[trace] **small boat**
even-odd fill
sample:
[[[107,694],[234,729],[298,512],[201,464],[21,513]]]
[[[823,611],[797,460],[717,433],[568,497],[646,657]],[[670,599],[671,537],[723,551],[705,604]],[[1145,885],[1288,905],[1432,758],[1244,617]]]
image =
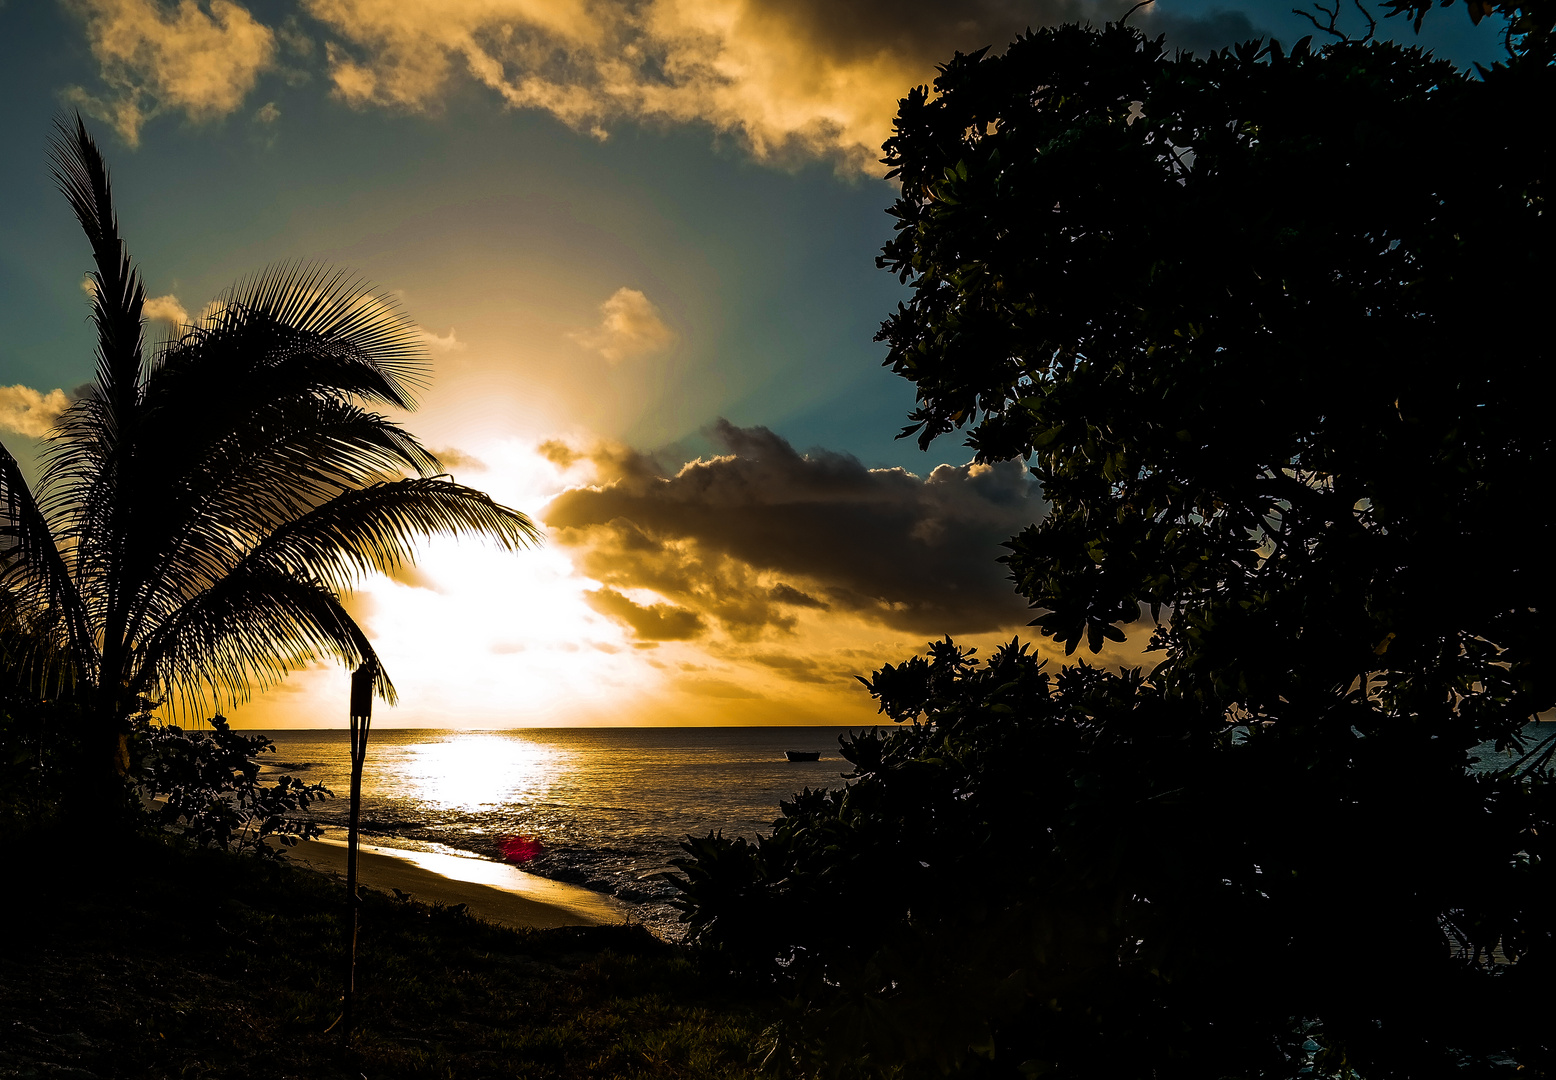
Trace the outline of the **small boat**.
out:
[[[820,757],[820,752],[801,751],[793,750],[787,750],[785,753],[786,759],[791,762],[819,761]]]

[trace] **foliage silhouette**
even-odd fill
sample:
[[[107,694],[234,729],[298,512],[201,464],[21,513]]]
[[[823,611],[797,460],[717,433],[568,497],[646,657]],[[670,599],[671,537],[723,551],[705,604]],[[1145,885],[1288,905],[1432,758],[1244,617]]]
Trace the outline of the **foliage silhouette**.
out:
[[[1527,494],[1541,489],[1556,445],[1532,386],[1549,362],[1548,341],[1502,311],[1537,311],[1551,226],[1543,204],[1552,159],[1536,119],[1556,96],[1556,70],[1515,64],[1475,81],[1418,52],[1389,44],[1238,48],[1204,60],[1176,57],[1124,27],[1095,32],[1069,27],[1020,38],[1003,57],[958,57],[937,81],[938,98],[907,97],[887,157],[902,181],[898,233],[879,261],[913,284],[913,299],[882,326],[891,366],[918,387],[913,428],[922,443],[963,425],[980,460],[1030,457],[1051,508],[1047,518],[1015,539],[1008,562],[1044,633],[1095,650],[1144,610],[1174,613],[1156,642],[1168,654],[1152,681],[1252,717],[1331,708],[1367,672],[1384,708],[1478,740],[1504,737],[1554,700],[1547,621],[1556,570],[1536,553],[1556,539],[1552,508]]]
[[[71,701],[41,700],[29,689],[6,686],[0,690],[0,830],[11,836],[50,831],[58,821],[73,776],[79,775],[85,755],[82,743],[82,709]],[[0,662],[0,673],[9,670]]]
[[[268,784],[261,782],[259,755],[276,751],[268,738],[233,731],[224,717],[211,717],[209,731],[185,731],[175,726],[154,724],[149,716],[142,716],[131,745],[138,788],[151,800],[151,818],[159,829],[175,833],[184,843],[277,858],[300,840],[320,836],[323,830],[304,813],[314,801],[334,794],[319,783],[309,784],[284,773]]]
[[[1008,643],[983,664],[948,640],[926,661],[882,669],[869,683],[884,712],[909,722],[885,734],[870,729],[842,742],[855,773],[844,790],[802,792],[758,843],[712,835],[687,842],[680,883],[690,934],[721,965],[779,989],[795,1004],[776,1034],[772,1064],[816,1076],[1379,1077],[1544,1075],[1551,1067],[1552,878],[1548,836],[1556,823],[1556,789],[1547,770],[1467,771],[1463,755],[1379,736],[1296,741],[1272,726],[1236,726],[1130,671],[1118,675],[1080,664],[1051,675],[1025,644]]]
[[[63,414],[47,446],[40,493],[35,499],[13,455],[0,448],[0,588],[10,677],[43,698],[63,690],[81,705],[88,759],[83,791],[94,811],[118,805],[133,714],[148,695],[187,710],[239,699],[301,665],[329,656],[354,667],[376,655],[338,596],[368,571],[390,570],[413,557],[417,539],[441,533],[482,535],[510,549],[539,539],[529,518],[443,476],[437,458],[374,406],[410,409],[427,368],[418,330],[393,304],[345,274],[303,265],[271,269],[240,284],[146,359],[143,286],[118,231],[106,165],[79,116],[73,126],[61,125],[52,149],[54,174],[93,247],[93,320],[98,337],[96,383]],[[381,673],[376,692],[392,701],[393,684]]]
[[[922,444],[961,428],[979,460],[1029,459],[1050,512],[1012,541],[1008,564],[1044,635],[1095,652],[1149,612],[1157,667],[1113,675],[1082,664],[1051,675],[1015,641],[980,666],[950,639],[865,681],[899,731],[844,740],[856,773],[845,791],[802,793],[758,845],[711,836],[690,842],[681,865],[690,933],[732,967],[785,986],[797,1003],[774,1060],[823,1074],[1103,1077],[1505,1076],[1556,1072],[1549,1023],[1556,952],[1555,791],[1543,751],[1516,768],[1477,773],[1473,748],[1519,746],[1526,721],[1556,701],[1551,666],[1553,438],[1539,386],[1551,346],[1535,327],[1548,277],[1551,148],[1542,134],[1556,71],[1527,54],[1471,78],[1418,51],[1387,43],[1255,43],[1195,59],[1117,25],[1029,32],[1000,55],[959,56],[903,101],[886,159],[901,184],[896,235],[879,260],[913,289],[882,330],[892,368],[917,386],[910,427]]]

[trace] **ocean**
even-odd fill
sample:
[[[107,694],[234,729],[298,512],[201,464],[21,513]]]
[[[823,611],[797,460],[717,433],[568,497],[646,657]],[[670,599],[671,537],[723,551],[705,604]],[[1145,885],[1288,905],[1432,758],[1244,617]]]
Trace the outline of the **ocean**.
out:
[[[634,917],[662,933],[675,935],[674,888],[663,880],[684,836],[717,832],[751,839],[768,832],[780,814],[779,803],[803,788],[839,787],[851,766],[839,754],[838,737],[851,729],[835,727],[620,728],[475,731],[388,729],[372,731],[363,777],[362,828],[364,840],[379,846],[478,856],[508,862],[539,875],[608,893],[633,906]],[[331,838],[344,839],[349,787],[349,741],[345,729],[261,731],[277,748],[261,759],[268,773],[288,772],[307,782],[322,782],[338,796],[317,804],[313,815]],[[788,762],[785,750],[820,751],[819,762]]]

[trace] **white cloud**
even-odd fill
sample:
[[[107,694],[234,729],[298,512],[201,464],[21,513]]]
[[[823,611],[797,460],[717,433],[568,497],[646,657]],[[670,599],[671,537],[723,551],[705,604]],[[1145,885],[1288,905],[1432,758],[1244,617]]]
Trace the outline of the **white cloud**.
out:
[[[128,144],[137,145],[141,126],[162,110],[180,111],[196,123],[219,119],[239,108],[261,74],[273,64],[276,48],[274,32],[254,19],[246,9],[230,0],[209,0],[208,5],[186,0],[168,6],[159,0],[67,0],[67,4],[85,21],[88,44],[109,91],[102,99],[77,86],[69,94],[79,105],[111,122]]]
[[[438,335],[422,328],[418,331],[420,338],[430,351],[434,353],[449,353],[461,351],[467,349],[467,343],[458,340],[454,329],[451,327],[447,335]]]
[[[662,320],[655,305],[639,290],[622,287],[600,305],[602,317],[599,326],[568,335],[571,339],[587,348],[598,352],[611,363],[664,350],[675,340],[675,334]]]
[[[272,101],[265,104],[254,113],[252,119],[256,122],[266,126],[272,125],[280,118],[281,112],[276,103]]]
[[[35,438],[45,436],[59,416],[70,404],[63,389],[56,389],[46,394],[26,386],[19,384],[0,388],[0,429]]]
[[[174,294],[168,294],[163,296],[149,298],[145,301],[143,312],[146,319],[164,321],[180,327],[191,322],[189,314]]]

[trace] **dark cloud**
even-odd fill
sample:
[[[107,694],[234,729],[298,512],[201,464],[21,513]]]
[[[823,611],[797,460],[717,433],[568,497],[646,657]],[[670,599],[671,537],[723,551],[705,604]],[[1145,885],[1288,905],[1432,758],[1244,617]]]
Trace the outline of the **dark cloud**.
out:
[[[728,699],[755,699],[763,697],[760,693],[748,687],[729,680],[710,678],[683,678],[676,681],[677,688],[684,692],[700,696]]]
[[[537,450],[540,454],[559,468],[565,470],[586,456],[578,453],[559,440],[548,440],[538,445]]]
[[[949,59],[953,51],[971,52],[989,45],[999,49],[1024,28],[1090,19],[1108,8],[1079,0],[977,0],[949,4],[941,0],[844,0],[788,0],[771,6],[785,15],[794,31],[804,35],[811,45],[840,60],[862,59],[886,49],[924,64],[928,71],[934,63]]]
[[[593,455],[602,483],[562,493],[544,514],[558,542],[571,548],[580,571],[608,587],[612,615],[634,626],[640,610],[617,590],[647,588],[740,641],[794,629],[797,609],[828,609],[913,633],[973,633],[1020,625],[1030,617],[998,560],[1003,542],[1043,513],[1035,485],[1021,463],[937,468],[925,479],[899,469],[868,469],[850,455],[817,449],[802,455],[765,427],[742,429],[721,421],[708,435],[726,454],[689,463],[671,475],[645,457],[614,449]]]
[[[703,620],[694,612],[664,604],[640,605],[613,589],[607,587],[584,594],[584,598],[593,609],[630,627],[639,638],[651,641],[686,640],[700,636],[707,630]]]
[[[1135,5],[1133,0],[969,0],[959,3],[930,0],[784,0],[770,8],[819,51],[841,61],[857,61],[886,50],[923,65],[926,73],[958,51],[971,52],[987,47],[998,53],[1017,35],[1029,29],[1073,22],[1101,24],[1121,18]],[[1172,48],[1203,53],[1253,38],[1270,36],[1241,11],[1214,10],[1203,16],[1184,15],[1165,6],[1168,0],[1161,0],[1130,15],[1130,23],[1153,36],[1164,33]]]
[[[777,604],[781,604],[793,607],[805,607],[826,610],[830,609],[830,605],[795,588],[785,583],[780,583],[768,589],[768,598]]]
[[[1130,21],[1152,35],[1164,34],[1170,47],[1203,56],[1220,49],[1256,38],[1270,39],[1272,32],[1255,24],[1246,13],[1240,11],[1218,10],[1201,17],[1180,15],[1164,9],[1159,11],[1153,9],[1147,18]],[[1295,26],[1296,32],[1279,35],[1290,41],[1303,36],[1302,28]]]
[[[814,658],[781,653],[756,653],[751,658],[754,662],[771,669],[788,678],[798,682],[823,683],[834,681],[839,676],[825,670]]]
[[[460,469],[468,471],[484,471],[487,467],[484,462],[477,458],[456,448],[435,449],[433,453],[445,467],[451,470]]]

